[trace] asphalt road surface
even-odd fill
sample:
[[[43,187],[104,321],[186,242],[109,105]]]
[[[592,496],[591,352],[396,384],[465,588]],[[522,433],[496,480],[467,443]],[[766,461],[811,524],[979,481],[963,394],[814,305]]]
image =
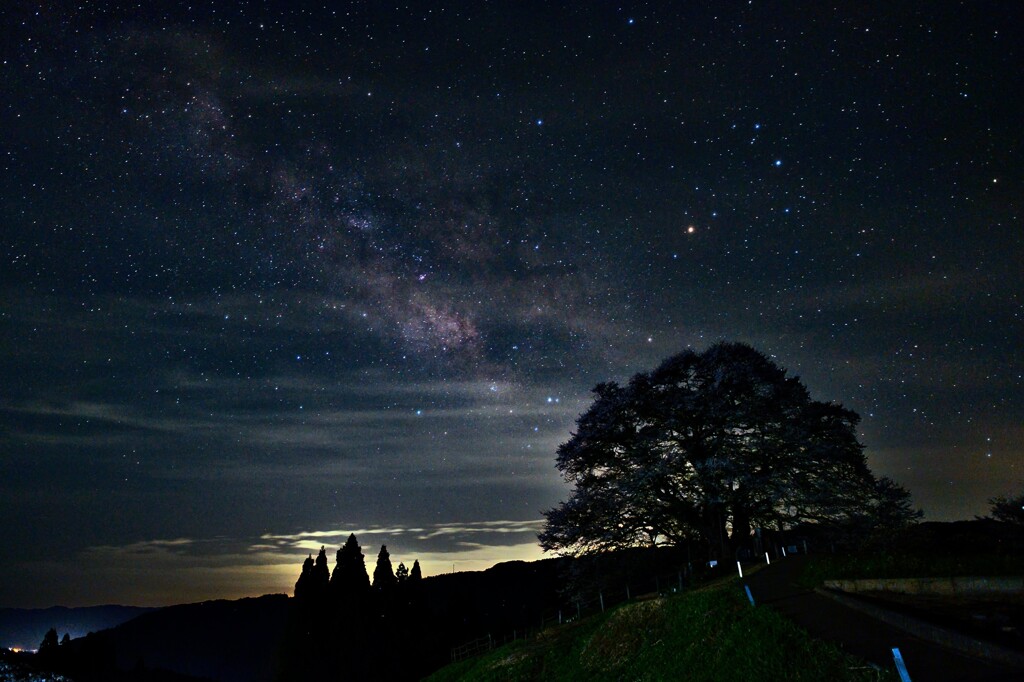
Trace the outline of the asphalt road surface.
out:
[[[969,656],[949,648],[917,638],[897,628],[795,584],[795,580],[805,559],[801,557],[791,557],[777,561],[748,576],[744,581],[750,588],[758,607],[770,607],[793,621],[817,638],[835,643],[845,651],[889,670],[896,670],[891,649],[899,648],[912,682],[1019,682],[1024,679],[1024,671]]]

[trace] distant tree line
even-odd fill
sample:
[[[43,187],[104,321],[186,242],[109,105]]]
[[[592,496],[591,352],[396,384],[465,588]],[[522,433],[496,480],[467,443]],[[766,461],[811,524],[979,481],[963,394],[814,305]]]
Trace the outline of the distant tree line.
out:
[[[62,648],[66,647],[70,641],[70,637],[69,633],[65,632],[62,638],[58,641],[58,634],[56,628],[50,628],[45,634],[41,642],[37,653],[41,659],[53,659],[58,657]]]
[[[278,680],[289,680],[325,676],[331,679],[368,679],[375,670],[375,677],[394,679],[412,679],[417,677],[417,661],[422,659],[420,641],[414,634],[422,626],[423,612],[421,585],[423,576],[417,559],[410,570],[402,563],[394,570],[386,544],[380,548],[371,581],[366,568],[364,555],[355,535],[351,533],[344,545],[337,551],[335,568],[329,570],[326,549],[322,546],[315,560],[310,554],[304,562],[294,590],[295,602],[282,650]]]
[[[395,571],[386,545],[382,545],[374,571],[372,585],[366,570],[364,557],[355,535],[351,533],[345,544],[337,551],[335,568],[329,572],[325,547],[321,548],[315,560],[309,555],[305,561],[295,587],[294,596],[301,600],[321,600],[333,598],[364,598],[371,588],[380,594],[404,584],[408,581],[420,581],[422,576],[418,560],[414,561],[411,571],[402,562]]]

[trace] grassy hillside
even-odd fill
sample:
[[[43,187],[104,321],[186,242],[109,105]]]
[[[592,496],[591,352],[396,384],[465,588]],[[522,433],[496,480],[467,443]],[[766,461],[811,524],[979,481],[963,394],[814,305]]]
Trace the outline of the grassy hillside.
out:
[[[895,674],[883,673],[827,644],[811,638],[771,609],[751,607],[736,579],[728,579],[696,591],[674,596],[633,602],[580,622],[551,628],[534,638],[518,641],[478,657],[447,666],[428,678],[431,682],[489,680],[683,680],[731,682],[785,679],[795,681],[896,680]]]

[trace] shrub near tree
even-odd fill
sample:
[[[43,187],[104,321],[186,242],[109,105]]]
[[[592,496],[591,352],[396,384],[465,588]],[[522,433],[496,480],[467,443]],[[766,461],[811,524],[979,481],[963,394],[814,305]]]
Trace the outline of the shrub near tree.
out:
[[[544,549],[575,555],[622,547],[665,544],[678,545],[697,539],[725,555],[749,542],[753,528],[782,530],[801,523],[844,525],[864,533],[908,523],[921,515],[910,507],[909,492],[888,479],[873,477],[855,433],[859,415],[839,405],[812,400],[806,387],[749,345],[719,342],[701,354],[690,349],[668,359],[652,372],[637,374],[625,387],[612,382],[597,385],[594,404],[578,418],[576,432],[558,449],[556,466],[573,489],[569,499],[546,513],[546,524],[539,538]]]

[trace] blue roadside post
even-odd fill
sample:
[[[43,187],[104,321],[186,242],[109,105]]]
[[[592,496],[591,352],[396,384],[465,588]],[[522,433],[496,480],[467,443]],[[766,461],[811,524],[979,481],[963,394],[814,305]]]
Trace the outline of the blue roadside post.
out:
[[[912,682],[908,672],[899,649],[900,648],[892,648],[892,652],[897,670],[900,676],[901,682]]]
[[[748,585],[744,584],[744,588],[747,596],[752,606],[755,606],[755,602],[750,589]]]

